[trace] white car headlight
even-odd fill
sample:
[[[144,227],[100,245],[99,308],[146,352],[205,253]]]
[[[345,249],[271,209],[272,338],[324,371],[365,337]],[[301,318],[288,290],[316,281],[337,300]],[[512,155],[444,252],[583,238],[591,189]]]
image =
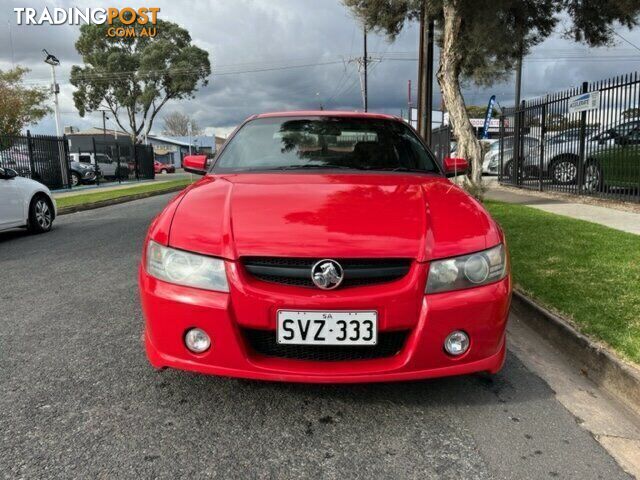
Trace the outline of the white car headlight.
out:
[[[225,292],[229,291],[224,261],[219,259],[165,247],[153,241],[149,241],[146,254],[146,270],[150,275],[167,282],[187,286],[216,291]]]
[[[507,271],[505,246],[501,244],[490,249],[472,254],[431,262],[428,275],[426,290],[426,294],[470,288],[495,282],[505,278]]]

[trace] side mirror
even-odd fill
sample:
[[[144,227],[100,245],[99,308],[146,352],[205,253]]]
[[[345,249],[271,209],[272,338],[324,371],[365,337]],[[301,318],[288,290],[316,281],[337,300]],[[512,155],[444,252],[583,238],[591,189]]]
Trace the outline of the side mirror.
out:
[[[13,170],[9,168],[0,168],[0,179],[10,180],[11,179],[15,178],[18,174]]]
[[[445,157],[443,164],[444,164],[445,175],[448,177],[451,177],[464,174],[468,171],[469,165],[466,159],[462,158]]]
[[[184,157],[183,163],[183,167],[185,171],[199,175],[203,175],[207,173],[208,167],[208,160],[206,155],[190,155]]]
[[[628,138],[624,136],[620,136],[616,138],[615,137],[614,143],[621,146],[625,145],[629,143]]]

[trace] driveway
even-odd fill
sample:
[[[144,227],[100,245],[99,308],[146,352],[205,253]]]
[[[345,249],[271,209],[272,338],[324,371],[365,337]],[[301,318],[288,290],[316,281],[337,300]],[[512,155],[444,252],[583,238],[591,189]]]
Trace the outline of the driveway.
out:
[[[504,479],[545,478],[608,479],[628,478],[601,446],[555,398],[553,391],[510,352],[505,368],[497,377],[476,376],[397,384],[341,386],[288,385],[210,377],[168,370],[156,372],[147,363],[140,340],[143,322],[137,296],[136,271],[146,227],[171,196],[167,195],[60,217],[49,235],[27,236],[20,231],[0,234],[0,476],[7,478],[164,478],[216,476],[222,478],[453,478]]]

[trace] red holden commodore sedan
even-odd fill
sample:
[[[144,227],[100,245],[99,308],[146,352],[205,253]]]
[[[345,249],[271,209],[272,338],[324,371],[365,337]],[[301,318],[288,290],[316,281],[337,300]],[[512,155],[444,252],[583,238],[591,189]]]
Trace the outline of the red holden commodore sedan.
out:
[[[261,114],[248,119],[229,139],[211,166],[204,156],[185,157],[184,168],[205,176],[173,199],[150,226],[138,273],[144,317],[146,353],[152,365],[219,375],[278,381],[340,383],[408,380],[501,370],[505,356],[505,332],[511,293],[508,255],[502,230],[480,204],[445,177],[465,170],[465,160],[447,158],[442,168],[412,129],[401,120],[387,115],[321,111]]]

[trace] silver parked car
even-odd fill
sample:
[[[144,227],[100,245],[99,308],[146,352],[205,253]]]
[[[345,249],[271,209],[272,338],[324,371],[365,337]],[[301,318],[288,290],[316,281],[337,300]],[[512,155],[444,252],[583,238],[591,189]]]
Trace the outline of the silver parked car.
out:
[[[492,143],[483,159],[483,173],[496,175],[499,173],[501,148],[503,152],[503,175],[510,177],[513,175],[513,161],[514,137],[507,137],[496,142]],[[529,159],[534,158],[539,151],[540,141],[536,138],[529,136],[524,136],[522,140],[525,162]],[[522,173],[526,177],[526,171]]]
[[[572,128],[552,137],[545,141],[544,155],[542,160],[543,176],[551,179],[553,183],[561,185],[576,184],[580,150],[580,129]],[[586,127],[585,148],[586,157],[598,151],[604,147],[614,145],[617,138],[624,137],[632,130],[640,126],[640,119],[625,121],[611,127],[597,131],[592,127]],[[540,166],[540,159],[539,155],[525,159],[523,170],[536,176]]]

